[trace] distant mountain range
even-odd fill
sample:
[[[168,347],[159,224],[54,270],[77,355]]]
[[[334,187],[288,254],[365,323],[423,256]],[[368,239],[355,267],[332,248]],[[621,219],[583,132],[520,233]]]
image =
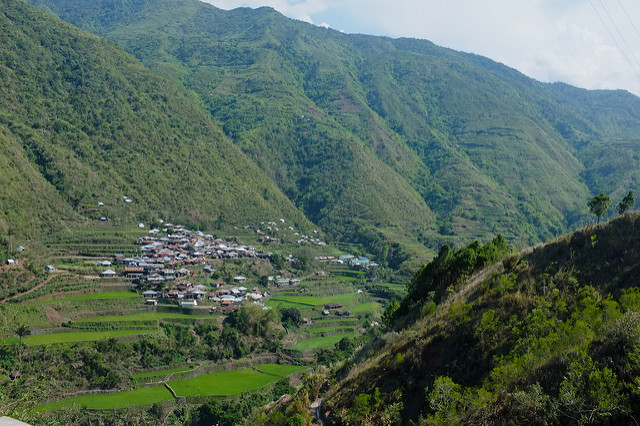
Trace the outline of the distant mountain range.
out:
[[[500,234],[521,247],[569,230],[588,220],[586,204],[592,195],[606,190],[616,200],[637,187],[640,177],[640,99],[624,91],[587,91],[561,84],[543,84],[486,58],[438,47],[427,41],[344,34],[289,19],[269,8],[224,11],[195,0],[31,0],[36,5],[81,28],[113,41],[138,59],[158,78],[122,58],[152,83],[154,90],[173,93],[145,97],[145,104],[166,114],[166,103],[180,103],[170,117],[176,122],[171,131],[182,131],[181,155],[170,155],[182,180],[198,179],[198,185],[184,182],[194,195],[174,208],[163,201],[163,180],[152,177],[150,169],[172,167],[151,160],[145,173],[126,172],[126,168],[111,167],[113,178],[157,197],[149,205],[200,219],[233,221],[244,208],[227,208],[226,203],[212,203],[198,191],[209,174],[240,190],[261,187],[251,195],[260,198],[257,205],[246,193],[228,194],[253,212],[284,210],[304,222],[303,215],[339,239],[364,243],[379,256],[394,250],[393,242],[402,242],[409,250],[436,249],[444,242],[459,244]],[[216,135],[198,138],[199,149],[224,159],[213,167],[201,163],[196,173],[181,160],[191,151],[189,134],[203,128]],[[131,120],[140,119],[152,133],[159,131],[153,120],[135,113],[136,87],[132,83],[131,96],[119,96],[101,109],[106,110],[112,105],[126,109]],[[78,205],[69,181],[67,189],[46,174],[55,187],[68,193],[73,207]],[[89,38],[112,56],[126,58],[114,46]],[[129,139],[120,138],[123,151],[110,153],[109,159],[124,156]],[[72,75],[79,58],[71,56],[67,62]],[[222,135],[203,115],[208,114],[227,136]],[[73,188],[84,196],[95,190]],[[118,132],[104,133],[102,143]],[[111,62],[115,73],[123,64]],[[82,130],[84,116],[74,126]],[[192,161],[204,161],[200,155],[192,155]],[[229,145],[231,139],[244,155]],[[182,118],[187,112],[198,120]],[[224,149],[237,154],[220,155]],[[62,26],[49,20],[46,26]]]

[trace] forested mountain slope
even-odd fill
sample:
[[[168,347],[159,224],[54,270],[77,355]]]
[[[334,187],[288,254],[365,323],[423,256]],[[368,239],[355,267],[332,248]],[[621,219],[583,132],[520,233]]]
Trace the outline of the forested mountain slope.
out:
[[[640,375],[640,286],[640,214],[625,214],[609,223],[590,227],[518,254],[508,254],[500,238],[483,246],[476,244],[455,251],[445,247],[435,259],[415,275],[408,287],[410,292],[393,316],[388,309],[385,318],[396,328],[373,347],[362,350],[362,355],[332,388],[323,406],[330,424],[386,424],[402,418],[404,424],[420,419],[427,424],[633,424],[640,407],[637,385]]]
[[[0,161],[0,230],[3,235],[35,236],[36,232],[58,229],[65,224],[104,216],[111,220],[147,221],[163,218],[211,227],[223,223],[243,224],[249,221],[288,219],[306,228],[312,226],[272,182],[212,123],[211,119],[169,81],[155,76],[135,59],[110,42],[80,30],[21,1],[8,0],[0,3],[0,141],[3,155]],[[123,203],[123,196],[132,199],[132,204]]]
[[[350,35],[291,20],[268,8],[224,11],[194,0],[79,0],[31,0],[76,25],[117,42],[154,71],[177,82],[199,103],[307,216],[340,237],[361,239],[361,231],[373,227],[394,238],[408,235],[436,249],[442,241],[456,242],[502,234],[521,246],[545,239],[584,222],[586,199],[604,190],[619,198],[639,183],[640,99],[625,92],[591,92],[559,84],[543,84],[485,58],[444,49],[426,41]]]

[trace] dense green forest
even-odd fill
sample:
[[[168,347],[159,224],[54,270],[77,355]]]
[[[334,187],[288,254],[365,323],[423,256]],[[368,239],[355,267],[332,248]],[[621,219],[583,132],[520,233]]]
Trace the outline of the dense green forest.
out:
[[[37,233],[104,217],[111,221],[152,221],[162,218],[211,227],[225,223],[243,225],[245,221],[276,220],[283,216],[307,229],[312,226],[281,192],[189,99],[167,80],[154,76],[135,59],[110,42],[86,33],[22,2],[5,0],[0,6],[0,140],[3,154],[0,160],[0,236],[7,239],[28,236],[38,240]]]
[[[587,91],[560,84],[542,84],[504,66],[478,56],[440,48],[427,41],[344,34],[285,18],[271,8],[222,10],[197,1],[32,0],[40,6],[85,29],[115,41],[155,72],[174,81],[219,123],[226,134],[262,168],[305,215],[338,237],[366,242],[380,236],[395,241],[417,240],[436,251],[442,243],[467,243],[476,238],[489,239],[500,233],[521,248],[586,223],[584,199],[603,190],[618,198],[638,184],[638,137],[640,100],[627,92]]]

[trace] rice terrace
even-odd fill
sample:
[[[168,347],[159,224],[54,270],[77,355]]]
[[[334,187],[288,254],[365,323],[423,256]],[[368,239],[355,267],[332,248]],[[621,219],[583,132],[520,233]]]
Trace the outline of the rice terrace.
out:
[[[86,410],[158,410],[171,418],[184,404],[194,407],[212,397],[228,400],[248,395],[261,401],[282,389],[293,389],[289,383],[300,383],[301,375],[312,378],[319,358],[323,364],[347,358],[361,341],[367,341],[374,332],[388,296],[375,291],[377,281],[366,269],[344,269],[352,259],[367,259],[346,254],[337,247],[299,243],[263,243],[254,226],[233,230],[233,235],[218,237],[177,225],[158,224],[145,231],[102,223],[78,230],[46,247],[45,269],[27,270],[27,262],[33,262],[26,250],[18,256],[18,263],[2,270],[4,275],[27,275],[44,283],[30,293],[18,287],[3,289],[8,301],[0,306],[0,354],[20,368],[20,376],[39,373],[31,370],[42,357],[56,360],[54,374],[63,380],[55,383],[43,376],[42,394],[23,407],[33,416],[45,416],[51,412]],[[16,331],[15,323],[27,328],[27,333]],[[305,262],[295,257],[303,249]],[[274,230],[272,239],[280,235]]]

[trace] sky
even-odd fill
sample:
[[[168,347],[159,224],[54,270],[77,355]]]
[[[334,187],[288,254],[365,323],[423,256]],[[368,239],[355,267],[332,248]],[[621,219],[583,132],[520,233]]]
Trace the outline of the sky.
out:
[[[288,17],[349,33],[358,33],[396,37],[411,37],[429,40],[441,46],[485,56],[518,70],[528,76],[544,82],[562,82],[588,89],[624,89],[640,96],[640,1],[636,0],[203,0],[223,9],[270,6]]]

